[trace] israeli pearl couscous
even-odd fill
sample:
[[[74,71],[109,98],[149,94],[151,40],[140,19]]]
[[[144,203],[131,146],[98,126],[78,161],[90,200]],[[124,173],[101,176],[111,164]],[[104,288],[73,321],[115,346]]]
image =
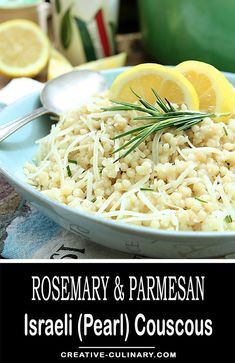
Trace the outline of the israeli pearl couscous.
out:
[[[173,128],[152,135],[129,155],[115,162],[119,155],[111,152],[129,139],[129,134],[122,139],[113,140],[114,136],[144,123],[146,121],[137,121],[132,118],[139,115],[137,111],[122,111],[118,112],[102,111],[102,107],[110,107],[109,94],[93,98],[86,106],[62,116],[57,124],[53,125],[49,135],[38,141],[39,149],[34,163],[26,163],[25,170],[28,182],[50,198],[71,207],[86,210],[102,218],[109,218],[117,221],[164,230],[187,231],[235,231],[235,119],[231,118],[226,124],[207,118],[187,131],[177,131]]]

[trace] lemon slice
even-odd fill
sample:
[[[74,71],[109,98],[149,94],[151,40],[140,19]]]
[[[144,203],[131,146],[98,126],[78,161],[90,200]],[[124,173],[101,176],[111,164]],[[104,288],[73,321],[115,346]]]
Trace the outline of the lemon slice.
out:
[[[81,65],[77,66],[76,69],[83,69],[98,70],[102,70],[116,68],[124,66],[126,62],[127,54],[124,52],[123,52],[116,55],[104,58],[99,59],[95,61],[91,61]]]
[[[33,22],[26,20],[18,19],[20,20],[12,20],[0,24],[0,73],[10,77],[33,76],[38,75],[46,65],[49,58],[49,43],[48,39],[41,29]]]
[[[201,111],[206,111],[211,112],[222,113],[226,112],[231,113],[234,111],[235,105],[235,95],[233,87],[230,83],[221,72],[211,65],[206,63],[192,60],[183,62],[176,66],[176,69],[184,75],[191,83],[194,87],[198,95],[199,101],[199,107]],[[217,118],[216,120],[221,120],[226,121],[230,116],[226,117]]]
[[[116,78],[111,87],[111,92],[113,100],[132,102],[136,101],[136,96],[131,92],[131,88],[138,94],[142,96],[151,103],[155,103],[155,98],[151,89],[155,89],[161,97],[166,98],[172,103],[181,104],[186,104],[190,110],[198,110],[199,104],[198,97],[194,88],[188,80],[179,72],[174,69],[157,64],[147,63],[135,66],[122,73]]]
[[[56,49],[53,47],[51,47],[50,54],[50,60],[52,59],[57,61],[71,66],[72,67],[71,63],[68,60],[65,56]]]
[[[125,65],[127,55],[124,51],[123,53],[108,57],[99,59],[95,61],[88,62],[75,67],[74,69],[102,70],[121,67]],[[61,55],[64,58],[58,58],[55,54],[54,52],[53,52],[50,59],[48,69],[48,79],[52,79],[73,69],[72,68],[71,64],[66,60],[66,58]]]
[[[72,70],[74,68],[73,67],[69,61],[58,51],[54,48],[51,49],[50,58],[48,64],[48,74],[47,76],[48,80],[52,79],[60,75],[68,72]]]

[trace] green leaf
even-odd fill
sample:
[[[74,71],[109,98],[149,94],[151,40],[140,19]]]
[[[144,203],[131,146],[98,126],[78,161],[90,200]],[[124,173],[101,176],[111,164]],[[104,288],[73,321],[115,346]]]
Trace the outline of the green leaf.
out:
[[[122,137],[126,136],[130,134],[134,134],[147,128],[148,127],[152,126],[152,124],[147,124],[149,125],[144,125],[130,130],[117,135],[114,138],[113,136],[113,140],[118,139]]]
[[[227,222],[228,224],[233,222],[231,215],[227,215],[224,220],[225,220],[226,224]]]
[[[127,143],[120,148],[115,151],[116,152],[120,150],[125,147],[131,143],[132,143],[132,146],[117,159],[116,158],[115,162],[122,158],[123,158],[126,156],[135,149],[153,132],[156,126],[157,125],[153,125],[150,127],[149,128],[130,140],[131,141]],[[134,140],[134,144],[133,142]]]
[[[78,29],[79,29],[81,38],[82,40],[83,46],[87,61],[91,61],[96,59],[95,48],[94,50],[93,42],[89,33],[86,23],[79,18],[75,17]]]
[[[208,203],[208,202],[198,197],[195,197],[195,199],[202,203]]]
[[[104,166],[99,166],[99,174],[102,175],[102,172],[104,168]]]
[[[60,33],[61,42],[64,48],[67,49],[68,49],[71,43],[72,37],[72,21],[71,12],[71,8],[72,7],[68,8],[64,15],[63,15],[61,24]]]
[[[72,173],[69,165],[66,166],[68,176],[71,177],[72,177]]]
[[[77,161],[72,159],[68,159],[68,162],[71,163],[76,164],[77,166]]]
[[[55,6],[57,14],[60,14],[61,10],[61,5],[60,0],[55,0]]]

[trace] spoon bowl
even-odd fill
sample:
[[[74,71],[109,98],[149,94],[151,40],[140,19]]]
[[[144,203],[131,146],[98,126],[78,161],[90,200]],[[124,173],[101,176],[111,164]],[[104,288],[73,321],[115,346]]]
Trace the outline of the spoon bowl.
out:
[[[43,105],[48,111],[55,114],[60,115],[72,109],[77,108],[88,101],[94,93],[99,93],[103,91],[107,88],[106,82],[104,78],[100,73],[88,70],[76,70],[69,72],[47,82],[41,93],[40,98]]]
[[[89,70],[74,70],[47,82],[41,92],[40,97],[43,106],[37,109],[33,112],[1,126],[0,127],[0,142],[4,140],[9,136],[29,122],[39,117],[48,113],[52,113],[59,116],[64,113],[70,110],[75,109],[87,102],[92,95],[102,92],[107,89],[107,85],[104,76],[97,72]]]

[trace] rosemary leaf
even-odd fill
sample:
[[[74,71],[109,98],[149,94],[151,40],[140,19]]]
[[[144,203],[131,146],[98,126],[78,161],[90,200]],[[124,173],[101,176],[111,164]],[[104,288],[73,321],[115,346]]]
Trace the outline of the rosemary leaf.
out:
[[[168,113],[171,109],[168,104],[168,103],[165,102],[159,95],[156,91],[157,90],[152,89],[152,91],[154,94],[156,98],[156,101],[159,107],[166,113]]]
[[[68,162],[71,163],[76,164],[77,166],[77,161],[76,160],[68,159]]]
[[[225,220],[226,224],[227,222],[228,224],[233,222],[231,215],[227,215],[224,220]]]
[[[223,127],[225,135],[228,136],[228,132],[225,126]]]
[[[144,125],[130,130],[122,133],[123,134],[119,134],[114,137],[113,140],[126,136],[130,134],[135,134],[135,133],[144,129],[150,126],[152,126],[152,124],[146,124],[148,125]]]
[[[99,173],[101,176],[104,168],[104,167],[105,166],[100,166],[99,169]]]
[[[140,188],[141,191],[155,191],[153,189],[149,188]]]
[[[132,93],[136,96],[141,104],[148,109],[153,110],[151,111],[159,112],[155,106],[151,104],[142,97],[140,96],[131,88]]]
[[[122,145],[118,148],[114,150],[111,154],[111,155],[116,153],[120,151],[128,146],[133,143],[140,138],[139,134],[135,137],[134,137],[124,144]]]
[[[69,165],[66,166],[68,176],[71,177],[72,177],[72,173]]]
[[[140,145],[147,137],[153,133],[155,128],[156,128],[156,126],[155,124],[151,126],[147,131],[143,132],[139,135],[137,135],[134,139],[134,144],[132,138],[130,141],[119,148],[119,150],[121,150],[125,147],[124,145],[126,145],[130,143],[133,143],[133,145],[125,152],[121,155],[120,154],[119,158],[115,160],[115,162],[126,156]]]
[[[165,98],[165,102],[166,101],[168,105],[170,110],[173,112],[177,111],[176,110],[170,102],[169,102],[167,98]]]
[[[133,110],[148,113],[151,115],[153,115],[155,111],[150,110],[140,106],[136,104],[132,104],[130,103],[117,101],[111,100],[111,102],[118,105],[119,106],[113,106],[105,108],[102,108],[102,110],[107,111],[128,111]]]
[[[195,197],[195,199],[202,203],[208,203],[208,202],[198,197]]]

